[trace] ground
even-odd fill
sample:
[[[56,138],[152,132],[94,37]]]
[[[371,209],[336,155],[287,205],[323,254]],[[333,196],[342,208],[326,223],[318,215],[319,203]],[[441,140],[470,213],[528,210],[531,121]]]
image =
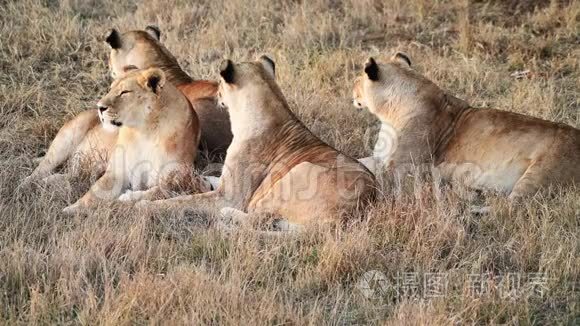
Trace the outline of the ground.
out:
[[[297,236],[272,237],[261,235],[249,228],[223,233],[197,217],[181,218],[169,214],[154,216],[134,214],[124,205],[103,206],[86,217],[65,217],[60,211],[80,195],[87,183],[74,183],[72,187],[20,189],[16,186],[35,166],[32,159],[42,155],[61,125],[76,114],[95,105],[110,83],[106,62],[108,50],[101,38],[111,26],[123,31],[157,24],[162,32],[162,40],[194,78],[216,79],[220,59],[247,60],[266,52],[276,60],[279,83],[293,110],[316,135],[353,157],[369,155],[378,122],[369,114],[351,106],[351,86],[368,55],[387,59],[396,49],[410,54],[414,67],[455,95],[479,107],[491,107],[523,113],[580,127],[580,78],[579,61],[580,1],[444,1],[400,0],[224,1],[0,0],[0,289],[0,323],[125,324],[139,323],[286,324],[485,324],[579,324],[580,232],[580,190],[556,190],[511,206],[500,196],[490,194],[478,199],[493,209],[489,214],[477,215],[470,212],[471,201],[452,189],[441,190],[427,182],[417,184],[412,191],[396,194],[386,190],[380,201],[361,215],[360,221],[336,228],[312,228]]]

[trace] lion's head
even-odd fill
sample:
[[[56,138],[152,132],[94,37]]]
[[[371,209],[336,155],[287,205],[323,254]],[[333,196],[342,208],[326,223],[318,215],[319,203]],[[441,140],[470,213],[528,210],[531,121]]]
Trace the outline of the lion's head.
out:
[[[369,58],[365,64],[364,71],[355,81],[353,91],[353,103],[356,108],[367,108],[374,114],[386,104],[393,106],[408,106],[409,101],[413,101],[421,97],[420,95],[433,91],[438,92],[437,86],[416,72],[411,67],[411,62],[408,56],[402,53],[398,52],[387,63],[377,63],[373,57]]]
[[[247,131],[253,128],[258,130],[265,128],[268,124],[281,119],[286,119],[291,116],[285,99],[275,80],[275,62],[266,56],[261,56],[256,61],[248,62],[234,63],[230,60],[224,60],[220,67],[220,78],[217,97],[219,106],[228,109],[234,134]]]
[[[278,88],[274,81],[275,79],[275,65],[273,61],[266,56],[261,56],[256,62],[244,62],[236,64],[229,60],[224,60],[220,67],[220,81],[218,91],[218,104],[225,108],[234,108],[241,107],[237,101],[241,100],[248,97],[257,97],[252,93],[261,92],[279,92]],[[242,92],[244,95],[240,96]]]
[[[218,100],[218,105],[224,108],[228,108],[231,112],[248,107],[248,101],[257,101],[260,99],[272,99],[274,98],[283,99],[282,93],[275,81],[275,63],[268,57],[264,55],[253,62],[234,63],[230,60],[224,60],[220,67],[220,79],[217,96]],[[254,103],[259,105],[263,103]]]
[[[137,30],[121,33],[114,29],[109,30],[105,36],[105,41],[111,49],[109,60],[109,67],[112,78],[118,78],[127,72],[127,67],[133,66],[142,69],[153,67],[160,67],[170,72],[175,71],[179,78],[183,78],[189,81],[189,77],[184,75],[180,68],[176,59],[160,41],[161,32],[156,26],[148,26],[143,30]]]
[[[124,76],[114,81],[109,92],[99,101],[97,105],[101,119],[104,125],[125,126],[137,128],[145,125],[151,118],[152,114],[162,104],[160,100],[161,96],[161,92],[164,86],[166,79],[164,72],[156,67],[142,70],[134,70],[129,72]]]

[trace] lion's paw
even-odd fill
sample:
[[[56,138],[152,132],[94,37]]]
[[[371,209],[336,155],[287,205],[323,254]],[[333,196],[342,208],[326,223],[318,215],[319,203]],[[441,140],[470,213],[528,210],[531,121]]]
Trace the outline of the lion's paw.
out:
[[[128,190],[127,191],[119,196],[118,199],[120,201],[126,202],[133,201],[135,200],[134,191]]]
[[[71,205],[70,205],[65,208],[64,208],[62,212],[66,215],[71,216],[75,215],[81,212],[82,209],[80,204],[76,203]]]

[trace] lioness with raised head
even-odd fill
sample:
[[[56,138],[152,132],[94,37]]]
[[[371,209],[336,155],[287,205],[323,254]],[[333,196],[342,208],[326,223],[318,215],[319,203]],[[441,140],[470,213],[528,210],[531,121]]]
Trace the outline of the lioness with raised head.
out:
[[[174,57],[160,42],[160,31],[157,27],[149,26],[143,31],[132,31],[121,34],[113,29],[106,34],[105,40],[111,49],[109,60],[110,71],[113,78],[120,78],[130,70],[157,67],[164,71],[166,78],[185,94],[199,118],[201,126],[201,148],[216,157],[223,156],[232,139],[227,111],[217,108],[215,97],[217,90],[217,83],[208,81],[194,80],[182,70]],[[110,123],[105,123],[101,112],[95,109],[82,112],[63,126],[56,135],[45,155],[31,175],[25,179],[24,183],[42,179],[50,183],[63,175],[52,175],[57,168],[67,162],[72,171],[83,170],[91,171],[95,176],[103,173],[118,135],[118,128]]]
[[[125,76],[114,81],[109,92],[98,102],[98,108],[102,115],[105,124],[113,124],[119,128],[117,140],[106,170],[104,174],[81,199],[63,211],[72,214],[92,206],[100,201],[117,199],[125,201],[146,199],[151,200],[165,198],[172,192],[184,187],[188,190],[208,190],[200,180],[192,178],[190,174],[196,154],[199,137],[199,122],[188,101],[181,92],[168,82],[163,71],[156,68],[131,71]]]
[[[372,57],[366,62],[363,74],[357,78],[354,87],[354,105],[360,108],[367,107],[382,123],[381,131],[372,157],[360,160],[377,171],[408,165],[433,163],[443,180],[455,181],[477,189],[488,189],[509,193],[510,198],[533,194],[543,186],[572,184],[580,181],[580,131],[570,126],[555,123],[528,116],[500,110],[473,108],[463,101],[447,93],[412,69],[410,58],[398,52],[389,62],[380,65]]]
[[[283,217],[293,224],[301,224],[314,220],[332,220],[342,210],[353,208],[366,203],[375,195],[375,178],[363,165],[326,144],[310,132],[290,110],[286,101],[275,80],[275,66],[273,61],[263,55],[258,61],[235,64],[228,60],[223,62],[220,69],[221,76],[218,99],[221,105],[227,108],[232,118],[233,141],[227,152],[220,184],[216,190],[206,193],[152,202],[140,202],[141,206],[157,208],[189,208],[202,207],[216,209],[228,208],[247,213],[267,213]]]
[[[215,98],[217,91],[217,83],[212,81],[195,80],[182,70],[175,58],[160,41],[160,32],[158,28],[153,26],[149,26],[143,31],[138,30],[121,33],[113,29],[108,32],[105,39],[111,50],[109,58],[109,67],[113,78],[123,74],[127,67],[134,66],[140,69],[155,67],[161,68],[165,72],[168,81],[175,85],[179,90],[183,92],[191,103],[199,118],[201,129],[201,148],[211,154],[223,156],[232,140],[231,128],[227,111],[217,107]]]

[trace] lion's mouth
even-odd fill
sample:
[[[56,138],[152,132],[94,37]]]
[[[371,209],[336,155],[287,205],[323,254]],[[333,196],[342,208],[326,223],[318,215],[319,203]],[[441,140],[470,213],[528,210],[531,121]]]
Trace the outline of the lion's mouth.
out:
[[[114,119],[108,112],[104,112],[98,111],[98,113],[101,123],[105,125],[109,125],[109,124],[113,126],[118,127],[122,126],[122,123]]]

